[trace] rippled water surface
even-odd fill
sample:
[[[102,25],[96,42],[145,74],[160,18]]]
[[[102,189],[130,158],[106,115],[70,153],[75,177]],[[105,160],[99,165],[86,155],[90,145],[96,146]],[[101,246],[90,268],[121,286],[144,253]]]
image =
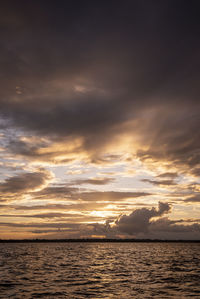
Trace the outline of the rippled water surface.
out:
[[[3,243],[0,246],[0,298],[111,298],[200,298],[200,243],[15,243],[11,244]]]

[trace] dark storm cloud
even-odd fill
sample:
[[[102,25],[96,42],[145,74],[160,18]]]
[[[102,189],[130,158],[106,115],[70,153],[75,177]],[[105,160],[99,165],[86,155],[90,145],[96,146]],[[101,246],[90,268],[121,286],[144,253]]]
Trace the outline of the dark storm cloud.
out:
[[[155,220],[154,217],[159,217],[165,214],[170,212],[170,204],[166,203],[159,202],[158,209],[153,208],[149,209],[145,208],[140,208],[135,210],[129,215],[123,215],[115,221],[115,225],[112,227],[108,221],[105,225],[99,224],[94,224],[94,230],[96,234],[105,235],[109,237],[113,236],[115,237],[123,234],[136,237],[137,238],[170,239],[199,239],[200,235],[200,230],[199,219],[173,220],[168,219],[170,218],[163,217]],[[187,222],[193,222],[193,224],[187,224]],[[181,224],[184,222],[186,224]]]
[[[25,193],[30,191],[34,191],[34,190],[42,187],[50,180],[51,176],[52,175],[48,172],[43,170],[43,171],[31,173],[22,173],[12,177],[7,178],[4,182],[0,183],[0,193],[2,194],[6,193],[11,194]]]
[[[144,232],[148,231],[148,230],[150,223],[151,218],[154,217],[162,216],[164,213],[168,213],[170,209],[170,208],[169,204],[160,202],[157,210],[154,208],[150,209],[144,208],[134,210],[131,214],[127,216],[125,215],[121,216],[115,223],[117,228],[120,232],[127,233],[131,235],[132,234],[140,232]]]
[[[10,121],[10,125],[37,134],[59,139],[75,136],[83,138],[83,148],[94,152],[106,144],[123,131],[123,124],[129,121],[136,121],[129,130],[129,134],[142,134],[141,142],[147,145],[148,149],[138,151],[138,157],[143,161],[149,158],[157,160],[168,160],[193,167],[199,164],[200,155],[199,132],[200,123],[199,114],[199,52],[200,44],[199,37],[200,29],[198,1],[154,1],[101,1],[97,4],[93,1],[86,1],[78,3],[37,1],[22,1],[18,3],[11,1],[1,4],[1,49],[0,62],[1,88],[0,102],[1,116]],[[22,154],[27,155],[38,150],[33,147],[28,151],[20,145],[12,147],[13,152],[20,150]]]

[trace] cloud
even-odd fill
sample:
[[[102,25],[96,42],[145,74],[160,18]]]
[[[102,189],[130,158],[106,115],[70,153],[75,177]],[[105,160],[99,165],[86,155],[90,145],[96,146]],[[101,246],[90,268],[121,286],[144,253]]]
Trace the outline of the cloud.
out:
[[[75,228],[77,229],[82,225],[78,223],[65,223],[61,222],[41,223],[34,222],[30,223],[22,223],[4,222],[0,222],[0,226],[4,226],[20,228],[30,228],[34,227],[41,228],[45,227],[60,228],[66,228],[71,229]]]
[[[44,4],[32,2],[28,6],[24,3],[13,8],[8,4],[2,5],[1,20],[3,26],[1,56],[3,60],[1,64],[2,80],[1,84],[0,107],[2,119],[17,130],[38,136],[47,137],[53,142],[81,138],[81,150],[87,153],[95,164],[101,160],[99,155],[105,148],[128,134],[134,146],[136,138],[139,144],[135,149],[139,158],[144,161],[148,158],[161,161],[166,160],[194,167],[198,165],[199,157],[199,86],[199,70],[197,65],[199,49],[199,25],[196,4],[187,5],[183,4],[181,17],[178,8],[172,1],[165,4],[152,3],[147,6],[137,0],[137,3],[115,4],[100,3],[97,8],[93,3],[82,5],[79,14],[74,4],[68,10],[63,2],[60,6],[49,4],[49,15],[45,14]],[[11,150],[27,157],[51,160],[56,157],[56,152],[42,153],[43,144],[27,145],[15,141],[15,144],[11,143]],[[106,12],[112,10],[112,16]]]
[[[193,169],[191,173],[193,173],[191,174],[197,177],[200,177],[200,167],[197,167]]]
[[[44,188],[49,182],[52,178],[52,174],[48,171],[44,170],[40,170],[40,171],[32,173],[30,172],[25,173],[21,173],[15,176],[7,178],[4,182],[0,183],[0,192],[4,197],[4,194],[12,195],[13,194],[21,194],[29,192],[31,192]]]
[[[159,205],[157,210],[154,208],[150,209],[144,208],[134,210],[130,215],[126,216],[127,215],[121,215],[119,219],[115,221],[115,228],[119,231],[127,234],[134,235],[135,233],[146,232],[147,232],[149,227],[151,218],[156,217],[162,216],[164,214],[169,212],[170,211],[170,207],[168,203],[159,202]]]
[[[66,209],[103,209],[108,205],[124,203],[152,195],[151,188],[158,186],[173,190],[173,196],[183,195],[186,200],[182,200],[183,209],[187,202],[199,203],[196,193],[198,188],[195,184],[200,173],[200,120],[199,116],[200,106],[199,96],[200,92],[199,56],[200,44],[199,35],[200,27],[197,1],[181,3],[181,14],[179,1],[153,1],[146,3],[142,1],[112,1],[95,3],[91,1],[80,2],[78,11],[76,3],[67,4],[64,0],[59,5],[54,1],[49,1],[47,10],[45,1],[25,1],[18,3],[8,1],[1,5],[0,18],[1,32],[0,65],[0,154],[5,166],[8,161],[22,162],[22,168],[16,170],[24,171],[3,179],[0,184],[1,201],[20,199],[27,193],[30,201],[35,200],[35,208],[41,209],[37,201],[48,200],[50,210],[66,202]],[[125,173],[126,169],[135,170],[133,184],[139,184],[149,169],[154,173],[154,179],[144,179],[143,182],[153,184],[142,190],[133,186],[133,192],[88,190],[83,185],[88,184],[94,188],[112,183],[114,179],[110,178],[108,173],[103,179],[90,178],[96,175],[94,168],[117,174],[117,190],[129,190],[120,185],[124,182],[128,185],[131,173]],[[88,178],[65,182],[62,173],[63,169],[54,167],[84,162],[90,173]],[[151,210],[145,209],[132,215],[134,221],[136,214],[144,213],[145,222],[140,226],[150,234],[151,213],[160,211],[161,207]],[[27,171],[34,165],[42,165],[55,171],[57,185],[48,185],[51,181],[51,173],[45,170]],[[194,181],[190,187],[176,182],[179,172],[186,181],[190,175]],[[169,229],[175,224],[165,222]],[[10,174],[14,169],[3,168]],[[28,211],[29,207],[25,204],[24,209]],[[123,175],[123,180],[119,180],[119,175]]]
[[[97,215],[84,214],[78,213],[69,213],[51,212],[47,212],[49,213],[30,214],[1,214],[0,217],[10,218],[14,219],[21,218],[21,221],[28,218],[30,219],[32,218],[43,219],[44,222],[47,218],[52,224],[54,221],[58,221],[66,223],[82,223],[98,221],[102,221],[102,217],[98,217]]]
[[[0,167],[2,171],[15,171],[24,170],[24,163],[17,162],[19,163],[13,162],[6,162],[2,161],[1,163],[0,161]]]
[[[151,193],[145,192],[129,192],[111,191],[106,191],[102,192],[98,191],[93,191],[91,192],[82,192],[78,195],[82,200],[89,201],[109,201],[111,202],[122,201],[129,198],[134,198],[143,197],[151,195]]]
[[[162,110],[159,115],[163,118],[158,118],[157,122],[159,127],[155,127],[155,118],[143,134],[147,139],[145,142],[148,149],[139,149],[137,153],[138,158],[145,163],[153,161],[157,161],[165,163],[172,167],[176,167],[176,169],[186,174],[191,173],[198,167],[200,154],[199,134],[196,130],[199,125],[199,117],[195,111],[195,105],[190,107],[188,105],[188,111],[180,105],[178,114],[177,116],[168,105],[168,110],[164,115]],[[148,132],[151,139],[151,144],[148,138]],[[153,129],[155,133],[150,134]],[[198,105],[196,108],[200,109]]]
[[[38,211],[36,210],[44,211],[49,210],[58,211],[62,210],[62,212],[67,212],[71,211],[77,213],[79,213],[83,211],[87,213],[89,211],[108,211],[112,212],[116,211],[118,214],[121,210],[123,212],[132,210],[133,205],[134,206],[150,206],[150,204],[143,203],[139,202],[134,202],[130,203],[124,202],[119,202],[114,206],[116,207],[112,207],[108,206],[113,203],[108,202],[84,201],[86,202],[80,201],[76,201],[78,202],[64,204],[58,203],[51,203],[40,205],[42,204],[28,205],[22,205],[14,204],[0,205],[0,209],[6,211]]]
[[[51,212],[53,213],[48,213],[32,214],[28,214],[30,215],[24,214],[8,214],[2,215],[1,213],[0,217],[14,217],[19,218],[17,217],[24,218],[73,218],[80,217],[78,218],[84,217],[84,215],[71,213],[65,213]]]
[[[68,186],[62,185],[60,186],[49,186],[39,191],[32,193],[33,199],[37,199],[42,200],[42,199],[47,200],[52,199],[57,200],[64,199],[68,199],[72,198],[75,199],[75,197],[80,189]]]
[[[179,221],[177,221],[178,224],[175,223],[167,218],[162,218],[155,221],[152,221],[149,227],[150,234],[148,234],[152,237],[153,235],[155,238],[168,239],[180,239],[185,240],[189,239],[199,240],[200,236],[200,225],[197,223],[182,225],[184,224],[179,224]]]
[[[80,148],[79,150],[80,144],[75,140],[70,140],[63,142],[54,141],[54,142],[47,138],[43,138],[35,136],[28,136],[22,138],[20,137],[18,138],[11,136],[9,141],[5,149],[12,155],[30,160],[31,161],[41,162],[45,162],[55,164],[68,164],[74,162],[76,159],[76,154],[79,153],[79,158],[81,157]]]
[[[58,200],[62,199],[63,200],[69,200],[74,201],[81,200],[87,202],[94,201],[92,202],[105,201],[109,201],[113,202],[118,201],[122,201],[129,198],[135,198],[148,196],[153,194],[146,192],[142,192],[138,191],[134,192],[112,191],[84,191],[88,189],[81,189],[74,187],[70,183],[69,185],[53,186],[49,186],[39,191],[34,192],[32,193],[33,199],[40,199],[47,200],[51,199]],[[97,185],[103,185],[111,181],[104,178],[103,179],[100,183],[95,180],[84,180],[84,182],[81,179],[81,183],[88,183],[88,181],[92,184]],[[75,182],[78,184],[79,180]]]
[[[9,209],[19,211],[25,211],[46,210],[50,210],[57,211],[57,210],[78,212],[83,211],[91,211],[95,210],[104,209],[107,205],[107,203],[85,202],[76,202],[72,204],[71,203],[63,204],[57,203],[59,204],[53,203],[51,203],[42,205],[40,204],[28,206],[29,205],[0,205],[0,208],[3,209]]]
[[[200,196],[198,193],[197,195],[188,197],[189,198],[184,199],[184,203],[185,202],[191,203],[189,202],[194,203],[197,202],[195,203],[200,203]]]
[[[170,212],[171,208],[168,203],[159,202],[158,209],[153,208],[149,209],[145,208],[139,208],[135,210],[129,215],[122,215],[117,219],[115,220],[114,225],[110,225],[111,220],[104,224],[94,224],[94,230],[96,234],[105,235],[108,237],[124,236],[128,237],[152,239],[166,239],[178,240],[176,239],[189,240],[193,239],[198,241],[200,237],[200,228],[199,219],[171,220],[166,217],[155,219],[155,217],[160,217]],[[192,224],[187,224],[192,222]],[[181,224],[184,222],[185,224]]]
[[[136,209],[129,215],[122,215],[114,221],[114,226],[111,224],[114,220],[113,217],[106,220],[105,224],[95,222],[88,224],[84,223],[80,223],[80,218],[78,214],[71,218],[70,214],[66,214],[68,219],[74,221],[72,222],[65,220],[65,213],[45,213],[29,215],[19,215],[19,217],[48,218],[52,218],[53,219],[61,216],[60,221],[42,223],[32,222],[27,223],[17,222],[1,222],[0,227],[14,227],[17,229],[25,228],[24,229],[34,228],[32,231],[38,234],[44,234],[44,237],[50,238],[84,237],[90,237],[94,235],[115,238],[121,236],[138,238],[161,239],[191,239],[198,240],[200,236],[200,230],[199,219],[187,219],[171,220],[166,217],[161,217],[165,214],[170,212],[171,208],[168,203],[159,202],[158,208],[140,208]],[[81,217],[84,222],[84,217],[88,221],[92,221],[99,220],[98,217],[92,217],[89,215],[84,215]],[[50,208],[54,206],[54,209],[59,208],[59,205],[49,205]],[[41,207],[36,205],[36,209]],[[26,207],[30,209],[32,207]]]
[[[72,184],[77,185],[87,184],[98,185],[104,185],[114,182],[115,180],[114,178],[106,177],[96,177],[98,178],[84,179],[78,179],[71,182]]]
[[[146,182],[150,183],[154,185],[165,186],[177,185],[177,184],[176,181],[175,183],[173,179],[163,180],[154,180],[146,179],[142,179],[142,182]]]
[[[165,178],[176,179],[178,177],[178,173],[174,172],[167,172],[157,175],[157,178]]]

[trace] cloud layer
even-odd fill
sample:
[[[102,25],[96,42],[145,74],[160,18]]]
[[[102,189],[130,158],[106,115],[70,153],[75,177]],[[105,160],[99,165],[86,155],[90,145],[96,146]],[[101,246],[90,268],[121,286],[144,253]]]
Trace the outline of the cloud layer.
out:
[[[22,0],[18,3],[11,1],[1,4],[0,15],[1,37],[0,52],[0,192],[2,204],[8,203],[9,212],[1,215],[13,215],[12,211],[17,207],[27,208],[44,206],[65,208],[75,214],[85,214],[85,233],[92,234],[90,217],[100,217],[99,226],[103,229],[103,223],[117,218],[121,212],[125,214],[114,223],[120,234],[148,233],[162,226],[163,231],[174,229],[181,230],[181,225],[177,227],[168,220],[157,220],[151,219],[169,212],[167,204],[160,203],[158,209],[148,209],[160,201],[173,203],[172,219],[189,219],[199,214],[200,134],[200,110],[199,59],[200,41],[199,5],[197,1],[170,0],[166,2],[152,1],[101,1],[97,3],[88,0],[80,3],[33,1]],[[182,229],[195,230],[198,226],[182,224]],[[48,215],[49,211],[44,209],[41,215]],[[130,213],[137,203],[139,208]],[[13,219],[13,226],[17,221]]]

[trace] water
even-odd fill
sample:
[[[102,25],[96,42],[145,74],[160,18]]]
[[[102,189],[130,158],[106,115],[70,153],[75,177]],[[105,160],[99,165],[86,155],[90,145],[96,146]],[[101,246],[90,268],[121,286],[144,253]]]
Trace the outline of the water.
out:
[[[200,298],[200,243],[15,243],[11,244],[5,243],[0,243],[0,298],[88,298],[176,298]]]

